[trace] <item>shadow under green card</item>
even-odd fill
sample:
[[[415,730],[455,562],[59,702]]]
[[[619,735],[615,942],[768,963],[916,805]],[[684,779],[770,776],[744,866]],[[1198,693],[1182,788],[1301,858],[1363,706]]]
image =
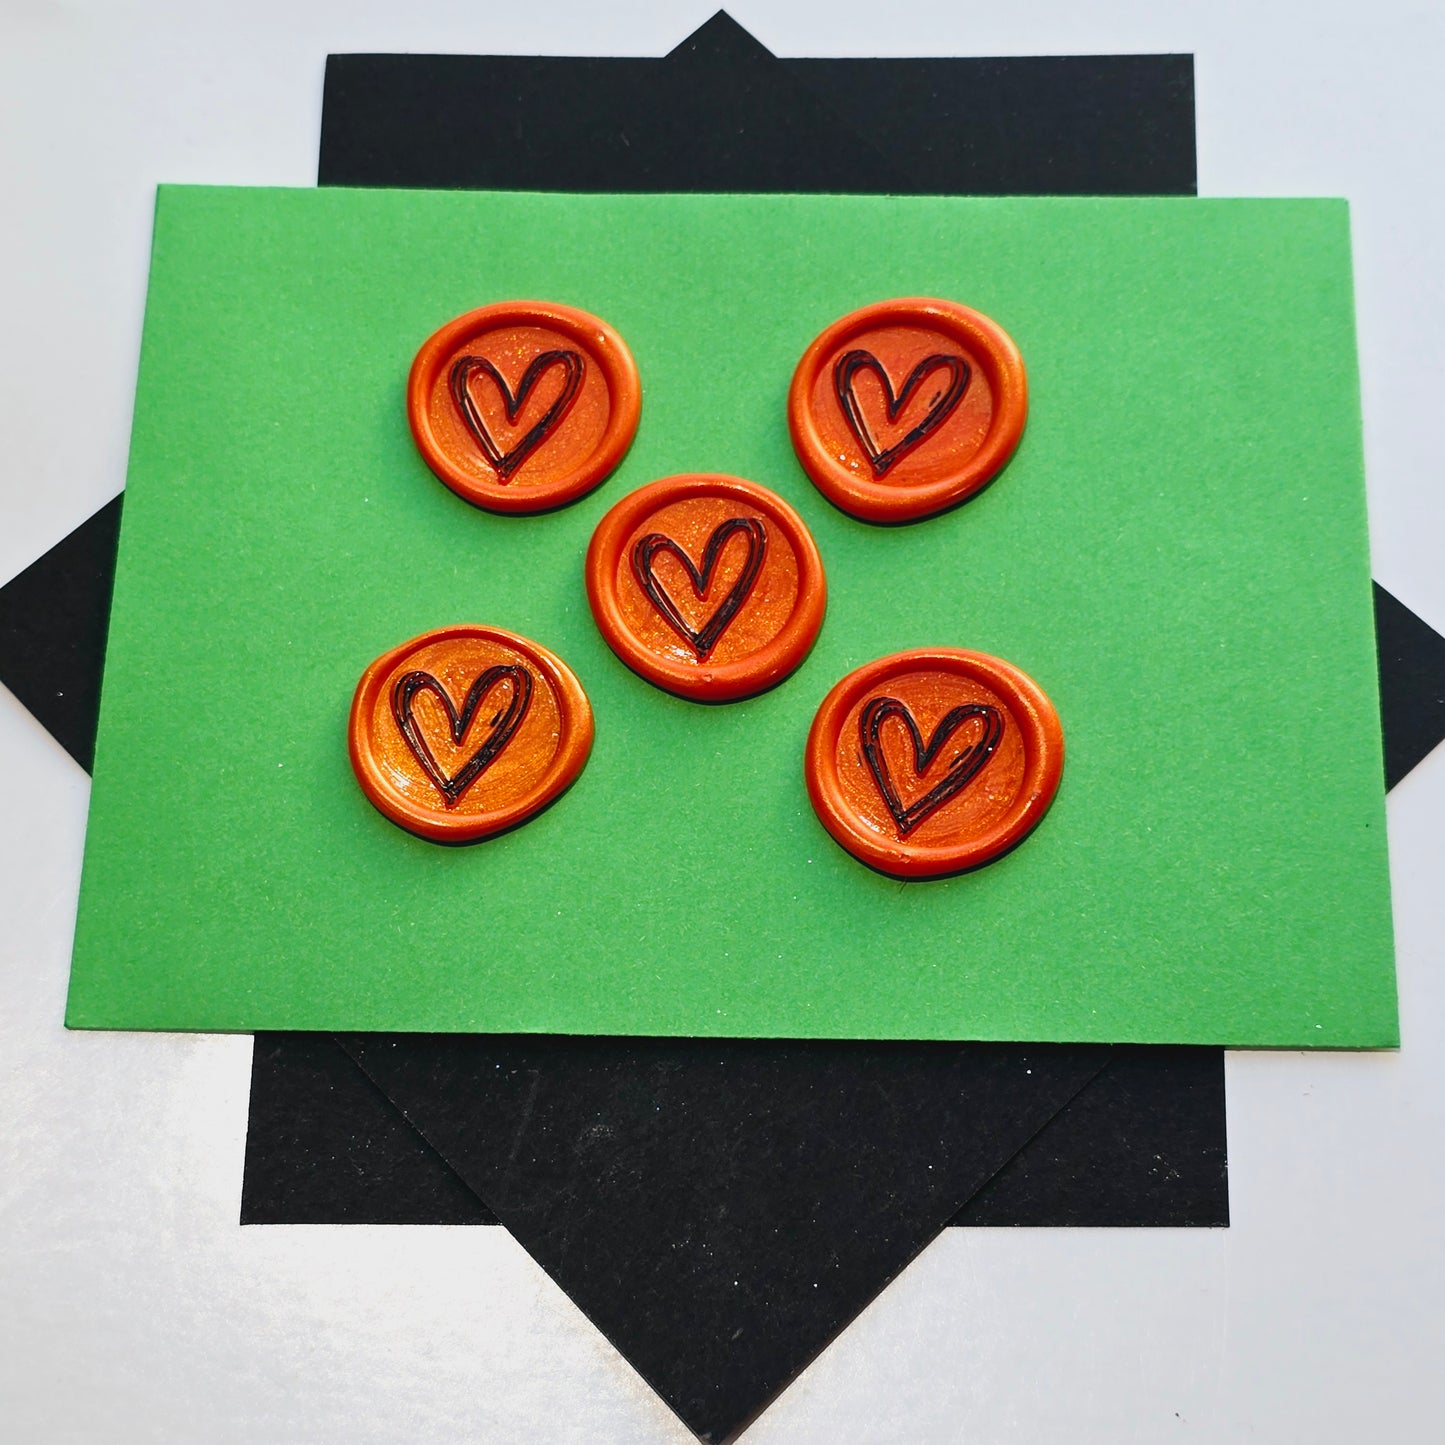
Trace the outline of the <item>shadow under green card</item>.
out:
[[[1347,213],[1344,202],[558,195],[172,188],[161,190],[68,1012],[71,1026],[170,1029],[424,1030],[1169,1042],[1301,1047],[1393,1046],[1397,1030]],[[1000,654],[1038,679],[1063,717],[1068,757],[1057,803],[1024,846],[981,872],[907,886],[873,874],[834,845],[810,811],[801,766],[809,720],[832,682],[871,657],[929,644]],[[829,613],[811,658],[778,690],[716,708],[670,698],[627,671],[597,635],[583,591],[583,551],[602,512],[636,485],[688,469],[738,473],[781,492],[813,528],[829,574]],[[945,295],[988,313],[1014,335],[1028,366],[1032,407],[1022,448],[994,485],[953,513],[901,529],[872,528],[835,511],[807,481],[789,447],[784,403],[794,363],[818,330],[860,304],[899,295]],[[592,697],[597,743],[579,783],[550,811],[510,835],[458,850],[411,838],[372,810],[351,776],[344,737],[351,691],[372,658],[423,629],[472,620],[523,632],[566,658]],[[405,424],[404,383],[416,347],[450,316],[509,297],[565,301],[608,319],[634,349],[645,391],[638,439],[615,476],[585,501],[546,517],[503,519],[469,508],[428,473]]]

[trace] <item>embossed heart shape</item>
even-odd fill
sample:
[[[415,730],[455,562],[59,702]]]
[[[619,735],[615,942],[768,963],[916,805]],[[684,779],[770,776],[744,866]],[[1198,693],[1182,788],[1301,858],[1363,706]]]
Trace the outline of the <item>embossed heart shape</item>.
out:
[[[499,757],[515,735],[529,708],[534,684],[531,672],[518,664],[504,664],[487,667],[470,686],[460,711],[456,708],[445,686],[431,672],[415,669],[400,676],[392,688],[391,711],[404,741],[448,806],[453,808],[465,793]],[[443,770],[417,722],[414,710],[416,699],[423,692],[430,692],[445,709],[453,746],[460,749],[481,706],[492,691],[510,681],[510,695],[505,705],[492,717],[487,736],[467,761],[451,776]]]
[[[662,533],[650,533],[639,539],[631,551],[631,564],[638,583],[665,620],[692,649],[700,661],[707,659],[746,601],[760,573],[766,555],[767,531],[761,519],[737,517],[725,520],[714,529],[705,545],[701,568],[697,567],[674,539]],[[713,580],[725,545],[733,536],[745,536],[747,549],[741,571],[706,623],[698,630],[689,625],[671,594],[657,577],[653,566],[659,553],[668,553],[682,565],[698,601],[704,600]]]
[[[912,710],[897,698],[881,696],[870,699],[859,713],[859,727],[863,756],[902,838],[957,795],[975,778],[997,749],[1003,733],[1003,717],[998,709],[983,703],[964,704],[950,709],[937,724],[926,746]],[[884,722],[890,717],[899,719],[907,729],[912,744],[914,773],[920,780],[964,724],[977,717],[984,725],[976,740],[960,749],[937,784],[907,805],[903,801],[882,748],[881,733]]]
[[[449,373],[449,386],[453,401],[475,440],[503,483],[507,482],[562,421],[574,402],[582,384],[585,368],[582,354],[572,350],[556,349],[542,352],[529,363],[514,394],[491,359],[467,354],[454,361]],[[507,450],[503,451],[487,425],[471,389],[474,376],[486,377],[499,391],[507,424],[512,427],[542,376],[558,366],[564,372],[562,389],[534,424]]]
[[[847,423],[870,462],[875,477],[881,478],[900,460],[934,433],[957,408],[968,386],[972,370],[962,357],[938,352],[922,358],[911,370],[896,395],[886,370],[874,353],[856,348],[840,355],[833,368],[834,391]],[[859,372],[871,372],[881,384],[887,423],[894,427],[926,381],[938,372],[946,376],[946,386],[931,398],[922,417],[889,447],[882,447],[868,424],[855,387]]]

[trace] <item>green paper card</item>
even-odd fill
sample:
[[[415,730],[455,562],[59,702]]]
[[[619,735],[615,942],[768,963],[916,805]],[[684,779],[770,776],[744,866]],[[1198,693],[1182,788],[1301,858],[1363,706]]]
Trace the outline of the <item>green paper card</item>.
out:
[[[1393,1046],[1397,1031],[1347,215],[1343,202],[557,195],[164,188],[160,199],[68,1011],[72,1027],[526,1031],[622,1034],[1180,1042],[1297,1047]],[[869,658],[931,644],[1001,655],[1039,680],[1063,717],[1068,758],[1055,807],[1023,846],[987,868],[946,881],[904,884],[873,874],[834,845],[810,810],[801,767],[809,721],[833,682]],[[645,481],[687,470],[733,472],[779,491],[811,526],[829,572],[829,614],[809,661],[777,690],[744,703],[705,707],[658,692],[615,659],[592,624],[581,571],[587,540],[607,507]],[[796,359],[824,325],[862,304],[902,294],[953,297],[997,319],[1021,346],[1032,403],[1023,445],[996,483],[953,513],[899,529],[857,523],[822,500],[791,454],[784,404]],[[405,834],[369,806],[350,772],[345,737],[351,693],[369,661],[414,634],[457,621],[495,624],[538,640],[572,665],[595,707],[596,743],[587,770],[555,807],[513,833],[466,848],[444,848]],[[471,508],[434,479],[415,451],[404,415],[404,381],[417,346],[452,315],[514,296],[562,301],[601,315],[627,339],[644,379],[643,422],[622,467],[590,498],[546,517],[500,518]]]

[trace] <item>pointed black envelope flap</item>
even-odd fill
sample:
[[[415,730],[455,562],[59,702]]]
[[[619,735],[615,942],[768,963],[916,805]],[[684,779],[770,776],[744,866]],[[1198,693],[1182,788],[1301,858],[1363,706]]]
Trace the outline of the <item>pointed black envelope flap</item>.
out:
[[[92,768],[122,501],[118,496],[0,589],[0,679],[88,773]]]
[[[686,191],[882,192],[910,190],[907,174],[779,68],[774,56],[727,16],[719,14],[664,59],[343,55],[328,60],[319,172],[322,185],[599,191]]]
[[[707,1442],[731,1439],[943,1227],[950,1215],[1100,1071],[1109,1049],[929,1044],[778,1043],[770,1041],[612,1040],[364,1034],[340,1037],[364,1070],[691,1429]],[[824,1188],[814,1165],[829,1154]]]
[[[1392,788],[1445,738],[1445,638],[1376,583],[1374,597],[1387,789]]]

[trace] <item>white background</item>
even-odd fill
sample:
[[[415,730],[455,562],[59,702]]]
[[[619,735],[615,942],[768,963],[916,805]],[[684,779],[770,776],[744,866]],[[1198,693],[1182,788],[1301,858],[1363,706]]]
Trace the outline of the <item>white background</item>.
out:
[[[683,1445],[692,1438],[502,1229],[237,1227],[251,1042],[245,1037],[66,1034],[61,1021],[88,792],[86,776],[0,687],[0,1438],[22,1442],[485,1442]],[[947,1231],[759,1420],[747,1445],[829,1441],[1013,1445],[1439,1439],[1445,1354],[1445,1015],[1440,963],[1445,891],[1445,749],[1439,750],[1388,801],[1405,1048],[1399,1055],[1230,1054],[1228,1088],[1233,1227],[1226,1231]],[[324,57],[329,50],[661,55],[709,16],[712,4],[245,3],[0,0],[0,581],[15,574],[122,487],[156,182],[314,185]],[[877,0],[732,0],[730,13],[779,55],[1039,54],[1180,51],[1195,53],[1202,195],[1346,195],[1352,202],[1375,577],[1445,631],[1445,492],[1438,483],[1445,356],[1445,11],[1436,0],[1314,3],[879,4]]]

